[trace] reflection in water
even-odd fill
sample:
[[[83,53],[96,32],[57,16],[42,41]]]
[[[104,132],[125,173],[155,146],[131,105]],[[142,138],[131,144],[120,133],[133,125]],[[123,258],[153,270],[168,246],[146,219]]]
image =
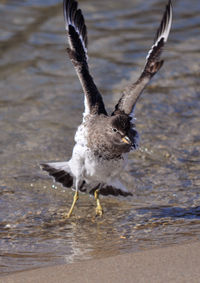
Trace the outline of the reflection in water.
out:
[[[174,5],[174,16],[173,27],[165,53],[165,64],[139,101],[136,111],[138,129],[141,134],[141,146],[138,152],[131,154],[127,170],[122,177],[128,188],[135,194],[127,199],[103,197],[102,202],[105,209],[105,216],[101,219],[95,218],[95,201],[87,195],[81,195],[75,214],[70,220],[64,221],[62,217],[71,204],[72,192],[63,190],[59,185],[52,186],[51,180],[40,171],[38,164],[43,161],[69,159],[73,143],[73,137],[76,127],[80,123],[83,106],[83,99],[80,86],[75,73],[65,53],[65,34],[60,1],[48,0],[41,6],[40,1],[0,1],[1,21],[1,53],[0,72],[1,76],[0,117],[1,135],[0,146],[0,194],[1,272],[5,273],[58,263],[70,262],[113,255],[148,248],[199,239],[200,225],[199,193],[200,181],[200,138],[199,99],[200,89],[199,68],[200,64],[199,51],[199,18],[200,6],[199,1],[193,0],[193,5],[185,1],[177,1]],[[89,31],[89,50],[91,70],[110,110],[119,98],[120,91],[130,79],[136,79],[144,63],[144,57],[151,43],[163,9],[163,1],[112,1],[88,1],[80,3],[86,17]]]

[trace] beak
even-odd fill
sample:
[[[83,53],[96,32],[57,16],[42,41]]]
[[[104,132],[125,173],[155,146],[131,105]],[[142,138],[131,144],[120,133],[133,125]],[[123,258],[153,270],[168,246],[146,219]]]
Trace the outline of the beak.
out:
[[[122,141],[127,144],[132,145],[132,143],[128,136],[126,136],[122,138]]]

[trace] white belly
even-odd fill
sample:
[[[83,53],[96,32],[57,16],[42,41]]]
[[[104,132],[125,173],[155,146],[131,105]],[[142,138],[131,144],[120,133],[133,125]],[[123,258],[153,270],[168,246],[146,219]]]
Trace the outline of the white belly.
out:
[[[76,179],[80,179],[84,180],[88,183],[97,182],[112,183],[124,168],[126,164],[126,153],[122,158],[116,159],[108,160],[101,158],[96,157],[89,149],[87,146],[87,138],[86,140],[87,132],[81,124],[76,132],[75,139],[76,143],[73,150],[72,158],[68,163],[72,173]]]
[[[86,155],[85,162],[84,167],[85,165],[85,176],[88,181],[90,180],[93,181],[109,183],[112,180],[124,169],[125,165],[125,161],[123,158],[119,159],[106,160],[102,158],[98,159],[100,158],[94,157],[93,153],[88,152]]]

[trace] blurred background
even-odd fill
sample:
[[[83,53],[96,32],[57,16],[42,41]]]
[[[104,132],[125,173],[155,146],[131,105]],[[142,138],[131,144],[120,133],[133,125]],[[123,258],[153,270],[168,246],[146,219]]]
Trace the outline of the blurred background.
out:
[[[145,91],[136,108],[136,125],[141,137],[139,150],[130,154],[127,170],[122,175],[122,179],[129,190],[133,192],[133,197],[125,198],[103,198],[102,203],[105,213],[102,219],[95,219],[95,203],[92,197],[81,195],[76,209],[71,219],[65,221],[62,216],[70,207],[73,194],[71,190],[65,190],[40,170],[39,163],[47,161],[61,161],[70,159],[74,142],[73,137],[77,127],[81,121],[83,108],[83,97],[81,88],[75,72],[66,54],[66,41],[61,1],[53,0],[0,0],[0,130],[0,244],[1,248],[0,271],[2,275],[16,271],[57,264],[97,258],[200,239],[200,115],[200,4],[199,0],[173,0],[174,11],[172,29],[163,56],[165,64]],[[145,63],[145,57],[152,44],[156,30],[159,25],[167,0],[126,0],[122,1],[112,0],[101,1],[93,0],[80,0],[79,3],[85,17],[88,29],[90,69],[103,96],[107,109],[111,112],[119,97],[122,90],[127,84],[137,79]]]

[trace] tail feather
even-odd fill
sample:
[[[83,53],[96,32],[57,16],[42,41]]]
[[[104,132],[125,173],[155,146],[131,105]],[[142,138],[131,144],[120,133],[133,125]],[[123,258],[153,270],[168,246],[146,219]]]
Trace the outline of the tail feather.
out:
[[[54,178],[55,181],[60,183],[65,187],[69,188],[73,186],[73,177],[71,173],[70,174],[70,169],[67,163],[68,162],[56,162],[54,163],[44,163],[40,165],[42,169],[43,170],[48,172],[50,176]],[[122,197],[132,196],[132,193],[124,190],[117,187],[106,184],[98,184],[100,183],[92,184],[87,184],[85,180],[83,180],[80,184],[78,189],[82,192],[88,192],[88,193],[93,195],[95,191],[95,190],[99,188],[99,193],[104,196],[110,195],[117,196],[124,196]]]
[[[101,183],[103,184],[99,184],[95,186],[94,185],[91,189],[91,185],[87,185],[86,183],[87,189],[89,193],[90,194],[94,195],[95,191],[99,188],[99,194],[105,196],[111,195],[114,196],[121,196],[125,197],[134,195],[130,192],[125,190],[106,184]]]
[[[56,163],[51,163],[41,164],[41,167],[43,170],[48,172],[50,176],[52,176],[55,180],[55,181],[60,183],[65,187],[72,187],[73,183],[73,179],[72,175],[71,175],[68,167],[66,162],[58,162]]]
[[[125,191],[122,190],[114,187],[112,186],[106,185],[102,187],[99,192],[100,194],[105,196],[109,195],[118,196],[124,196],[122,197],[132,196],[133,194],[131,192]]]

